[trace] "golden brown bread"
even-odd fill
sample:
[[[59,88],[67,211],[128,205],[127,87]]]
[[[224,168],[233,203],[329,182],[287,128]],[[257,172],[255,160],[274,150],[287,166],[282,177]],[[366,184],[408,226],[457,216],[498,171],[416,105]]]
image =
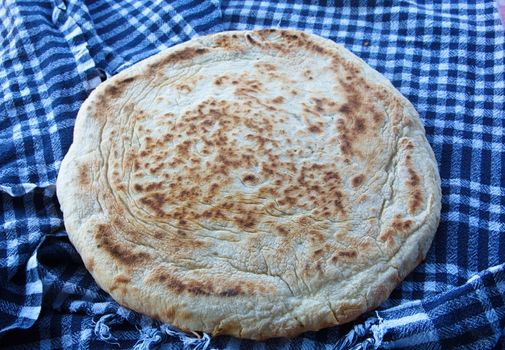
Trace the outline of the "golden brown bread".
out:
[[[437,165],[418,116],[411,104],[382,76],[344,48],[328,40],[295,30],[269,30],[229,32],[193,39],[141,62],[100,85],[83,104],[76,121],[73,144],[62,163],[56,187],[69,237],[99,285],[123,305],[184,329],[256,339],[290,335],[350,321],[384,301],[398,284],[426,255],[439,221],[441,192]]]

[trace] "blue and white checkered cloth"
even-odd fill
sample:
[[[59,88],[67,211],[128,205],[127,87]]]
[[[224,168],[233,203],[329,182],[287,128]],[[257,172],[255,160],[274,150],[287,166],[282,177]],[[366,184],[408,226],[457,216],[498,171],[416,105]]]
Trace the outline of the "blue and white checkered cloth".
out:
[[[113,1],[51,0],[24,1],[0,0],[0,346],[14,349],[93,348],[177,349],[181,348],[304,349],[316,348],[329,349],[423,348],[430,349],[504,349],[505,345],[505,35],[493,0],[301,1],[206,1],[186,0],[145,2],[136,0]],[[60,163],[71,142],[75,117],[83,100],[103,80],[129,66],[168,47],[196,36],[219,31],[263,27],[291,27],[313,32],[343,44],[388,78],[414,104],[422,119],[439,165],[443,191],[441,223],[427,258],[393,293],[381,307],[350,324],[305,334],[293,339],[273,339],[263,343],[226,337],[190,336],[118,305],[95,284],[66,236],[54,186]]]

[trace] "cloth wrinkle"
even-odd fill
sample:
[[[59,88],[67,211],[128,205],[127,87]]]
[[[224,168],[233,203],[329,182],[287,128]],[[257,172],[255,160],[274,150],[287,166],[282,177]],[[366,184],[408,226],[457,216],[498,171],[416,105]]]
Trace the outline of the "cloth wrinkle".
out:
[[[377,313],[375,317],[371,316],[362,323],[357,324],[344,336],[336,343],[332,350],[363,349],[377,349],[381,345],[382,337],[376,337],[376,328],[380,327],[382,320]]]

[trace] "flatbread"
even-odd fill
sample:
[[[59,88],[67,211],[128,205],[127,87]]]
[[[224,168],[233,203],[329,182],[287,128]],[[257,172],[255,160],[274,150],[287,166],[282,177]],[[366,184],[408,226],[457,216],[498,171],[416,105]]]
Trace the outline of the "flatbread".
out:
[[[266,30],[228,32],[197,38],[169,49],[135,65],[100,85],[83,104],[76,120],[73,143],[61,166],[56,188],[68,234],[97,283],[120,304],[186,330],[256,339],[287,336],[347,322],[380,305],[411,270],[424,259],[439,222],[441,193],[437,165],[416,110],[387,80],[343,47],[314,35],[292,30],[270,29]]]

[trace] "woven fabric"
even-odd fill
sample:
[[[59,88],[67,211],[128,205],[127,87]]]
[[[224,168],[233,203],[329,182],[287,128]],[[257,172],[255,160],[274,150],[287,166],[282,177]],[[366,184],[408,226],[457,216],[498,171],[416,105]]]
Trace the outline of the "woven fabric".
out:
[[[96,348],[177,349],[181,348],[306,349],[375,349],[381,347],[444,349],[505,349],[505,34],[495,0],[426,1],[234,1],[92,1],[65,0],[4,1],[0,4],[0,224],[0,345],[9,348]],[[389,79],[414,105],[419,112],[439,165],[443,194],[441,223],[425,262],[407,277],[380,308],[349,324],[303,334],[296,338],[257,342],[226,337],[197,338],[120,306],[95,284],[66,235],[54,185],[61,161],[71,143],[74,121],[79,107],[90,92],[102,81],[131,65],[164,49],[198,35],[222,31],[264,27],[284,27],[301,29],[321,35],[344,45]]]

